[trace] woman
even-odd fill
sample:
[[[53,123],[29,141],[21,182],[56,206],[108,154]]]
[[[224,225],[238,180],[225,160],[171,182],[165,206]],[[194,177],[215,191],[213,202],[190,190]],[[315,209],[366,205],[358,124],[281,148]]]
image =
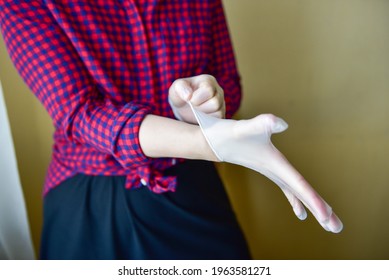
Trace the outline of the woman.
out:
[[[291,204],[298,218],[306,219],[305,204],[325,230],[336,233],[342,230],[342,223],[329,206],[271,143],[271,135],[285,130],[288,126],[283,120],[270,114],[260,115],[250,120],[226,120],[237,110],[240,100],[240,85],[232,48],[220,0],[206,1],[119,1],[108,3],[101,1],[7,1],[1,2],[1,29],[12,59],[23,78],[51,115],[55,126],[53,159],[50,165],[44,189],[44,221],[41,252],[41,258],[92,259],[250,259],[248,249],[219,177],[211,161],[224,161],[245,166],[261,173],[279,185]]]

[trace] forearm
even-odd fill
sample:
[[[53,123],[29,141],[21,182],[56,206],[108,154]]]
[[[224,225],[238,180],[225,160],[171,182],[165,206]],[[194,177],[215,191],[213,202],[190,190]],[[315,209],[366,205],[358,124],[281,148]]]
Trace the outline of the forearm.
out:
[[[147,115],[140,126],[139,137],[140,144],[144,154],[149,157],[157,158],[162,157],[171,157],[191,159],[199,159],[213,161],[218,161],[216,157],[203,135],[199,126],[190,124],[172,119],[167,118],[154,115]]]

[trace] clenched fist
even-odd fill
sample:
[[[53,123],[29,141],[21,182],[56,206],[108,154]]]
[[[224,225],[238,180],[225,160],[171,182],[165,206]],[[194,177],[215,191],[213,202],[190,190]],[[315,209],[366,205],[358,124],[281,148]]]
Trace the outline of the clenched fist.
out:
[[[225,109],[224,92],[214,77],[210,75],[204,74],[197,76],[179,79],[175,80],[169,89],[169,101],[175,116],[177,119],[188,123],[197,124],[197,121],[188,103],[189,102],[199,111],[211,116],[218,118],[225,118]]]

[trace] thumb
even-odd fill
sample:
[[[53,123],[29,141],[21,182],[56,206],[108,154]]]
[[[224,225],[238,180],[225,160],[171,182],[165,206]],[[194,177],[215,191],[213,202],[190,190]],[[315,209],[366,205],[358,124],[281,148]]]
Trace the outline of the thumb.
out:
[[[269,133],[271,134],[276,133],[280,133],[284,131],[288,128],[288,124],[282,119],[272,114],[260,114],[254,118],[247,121],[251,125],[247,127],[251,130],[254,129],[259,133]]]
[[[272,133],[280,133],[284,131],[288,128],[288,124],[282,119],[273,115],[272,116],[270,119],[271,124],[271,128]]]
[[[192,88],[190,84],[187,80],[183,79],[180,79],[175,81],[169,90],[169,98],[171,103],[175,106],[180,107],[186,104],[186,102],[190,100],[192,96],[193,92]]]

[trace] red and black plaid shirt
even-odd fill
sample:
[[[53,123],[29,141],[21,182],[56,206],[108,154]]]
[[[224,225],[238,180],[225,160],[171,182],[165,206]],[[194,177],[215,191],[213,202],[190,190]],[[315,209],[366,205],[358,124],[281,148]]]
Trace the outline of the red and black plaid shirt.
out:
[[[241,97],[239,79],[223,10],[221,0],[120,0],[116,1],[90,0],[75,0],[71,1],[57,0],[0,0],[0,27],[11,58],[20,74],[51,116],[55,127],[53,154],[44,189],[44,194],[62,181],[78,173],[94,175],[127,175],[126,187],[138,187],[146,183],[151,190],[158,193],[175,189],[175,179],[163,176],[161,171],[173,165],[173,159],[152,159],[145,156],[141,150],[138,138],[139,127],[146,113],[175,118],[168,102],[168,88],[175,79],[207,73],[213,75],[224,89],[228,118],[238,109]]]

